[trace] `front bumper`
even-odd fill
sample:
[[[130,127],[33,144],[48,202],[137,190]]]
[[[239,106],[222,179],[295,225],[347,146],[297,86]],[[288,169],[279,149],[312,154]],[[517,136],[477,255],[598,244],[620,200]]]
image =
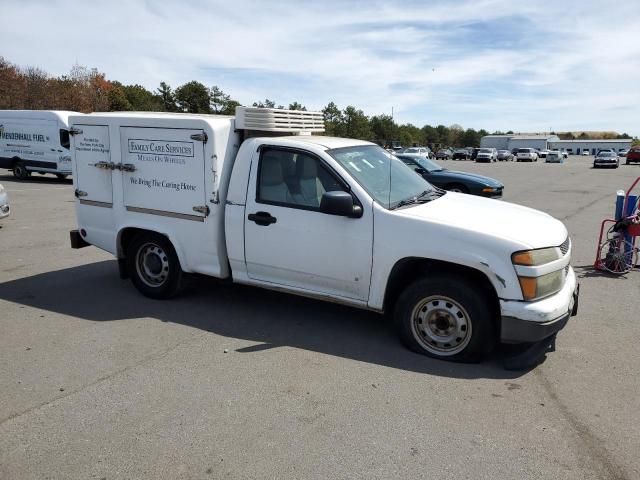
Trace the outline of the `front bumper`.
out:
[[[501,342],[506,343],[532,343],[540,341],[560,331],[567,323],[570,317],[577,315],[579,294],[579,285],[573,270],[570,266],[564,286],[558,293],[544,299],[532,302],[505,300],[500,300],[501,314]]]

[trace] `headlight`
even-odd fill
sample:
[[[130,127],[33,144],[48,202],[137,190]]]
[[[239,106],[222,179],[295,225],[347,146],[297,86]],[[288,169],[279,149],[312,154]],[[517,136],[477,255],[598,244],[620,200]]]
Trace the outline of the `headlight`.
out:
[[[531,266],[537,266],[552,262],[561,258],[559,249],[555,247],[533,250],[517,252],[512,255],[512,261],[514,265]]]
[[[519,281],[521,288],[524,300],[529,301],[544,297],[555,293],[561,289],[563,284],[563,270],[557,270],[557,271],[538,277],[519,277]]]
[[[518,279],[520,284],[523,297],[525,301],[532,301],[555,293],[563,287],[564,277],[563,269],[561,269],[536,277],[532,277],[519,274]],[[512,255],[512,263],[516,265],[530,267],[535,267],[543,265],[559,260],[562,256],[560,248],[554,247],[517,252]]]

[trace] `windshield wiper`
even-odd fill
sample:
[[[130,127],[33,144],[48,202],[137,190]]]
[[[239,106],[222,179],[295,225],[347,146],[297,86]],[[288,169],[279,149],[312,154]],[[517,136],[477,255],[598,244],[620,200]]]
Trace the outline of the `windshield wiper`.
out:
[[[389,209],[394,210],[407,205],[421,203],[425,203],[441,196],[445,193],[445,191],[437,188],[432,190],[426,190],[419,194],[402,200]]]

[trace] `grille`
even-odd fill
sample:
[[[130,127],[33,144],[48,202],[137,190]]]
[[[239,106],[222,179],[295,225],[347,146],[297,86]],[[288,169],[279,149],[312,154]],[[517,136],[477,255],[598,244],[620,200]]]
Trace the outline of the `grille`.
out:
[[[567,238],[559,247],[563,256],[566,255],[569,250],[571,242],[570,241],[569,237],[567,237]]]

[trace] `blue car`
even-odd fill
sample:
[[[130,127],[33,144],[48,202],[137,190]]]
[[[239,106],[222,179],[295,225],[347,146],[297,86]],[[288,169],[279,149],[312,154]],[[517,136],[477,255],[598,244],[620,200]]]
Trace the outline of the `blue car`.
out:
[[[433,161],[417,155],[397,154],[396,157],[406,164],[430,183],[440,188],[451,191],[471,194],[485,197],[496,198],[502,197],[504,186],[501,182],[486,176],[471,173],[449,170],[442,167]]]

